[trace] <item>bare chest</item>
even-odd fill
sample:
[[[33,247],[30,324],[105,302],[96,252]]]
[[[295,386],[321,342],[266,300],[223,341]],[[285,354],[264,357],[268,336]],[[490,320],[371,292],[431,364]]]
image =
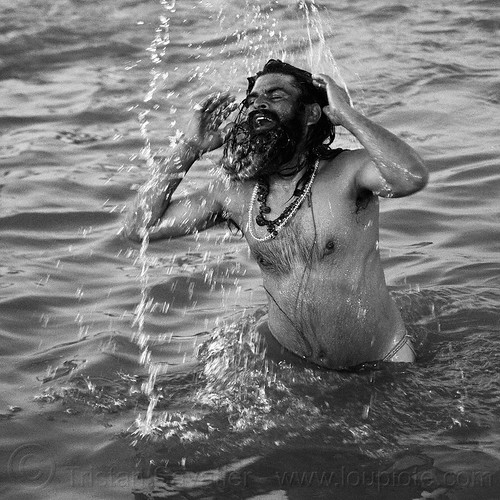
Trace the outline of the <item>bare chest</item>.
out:
[[[264,202],[258,199],[255,184],[251,183],[241,190],[239,198],[231,207],[234,219],[246,238],[252,254],[263,271],[281,273],[289,272],[297,266],[316,264],[346,255],[354,247],[369,245],[378,238],[378,203],[376,197],[370,196],[362,199],[341,183],[331,184],[317,181],[304,196],[294,196],[294,190],[278,187],[268,194]],[[266,223],[261,222],[260,217],[265,219]]]

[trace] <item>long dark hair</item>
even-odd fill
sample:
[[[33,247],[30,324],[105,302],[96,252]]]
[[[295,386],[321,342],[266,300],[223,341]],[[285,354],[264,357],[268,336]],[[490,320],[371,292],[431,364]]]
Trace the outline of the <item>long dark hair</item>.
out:
[[[271,59],[264,65],[263,69],[255,75],[248,78],[248,82],[247,95],[251,92],[258,78],[263,75],[273,73],[291,75],[294,79],[297,87],[301,93],[300,97],[303,104],[311,104],[315,103],[319,104],[322,108],[328,105],[328,97],[325,89],[316,87],[313,83],[312,75],[310,72],[301,69],[277,59]],[[310,130],[307,142],[306,147],[313,149],[316,154],[321,157],[330,156],[330,150],[329,145],[334,141],[335,135],[335,127],[324,113],[322,113],[319,121]]]

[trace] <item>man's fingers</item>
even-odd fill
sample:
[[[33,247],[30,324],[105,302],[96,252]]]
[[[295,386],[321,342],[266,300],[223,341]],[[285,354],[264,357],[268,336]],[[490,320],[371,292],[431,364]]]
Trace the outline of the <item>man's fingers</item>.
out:
[[[228,137],[235,125],[232,121],[231,123],[228,123],[221,131],[221,135],[223,142],[226,142]]]
[[[313,84],[314,84],[319,87],[326,87],[328,83],[333,82],[333,81],[328,75],[320,74],[314,74],[313,76],[312,74]]]
[[[222,110],[221,116],[222,116],[224,120],[234,111],[238,108],[238,106],[236,102],[234,97],[231,97],[228,101],[224,103],[224,106]]]
[[[228,93],[214,93],[209,96],[203,101],[194,105],[192,109],[202,115],[206,113],[207,117],[210,116],[213,122],[218,122],[219,125],[236,109],[235,98]]]
[[[318,86],[323,86],[325,83],[325,81],[321,74],[314,74],[312,75],[313,83]]]
[[[211,113],[215,111],[222,105],[228,101],[231,97],[229,93],[225,92],[226,93],[216,93],[209,96],[205,101],[204,111]]]
[[[330,85],[333,85],[338,86],[338,85],[333,78],[327,75],[323,74],[315,74],[313,75],[312,76],[313,80],[313,84],[314,84],[318,87],[322,88],[326,88]]]
[[[324,108],[323,106],[323,111],[328,118],[333,119],[335,116],[335,114],[331,107],[332,106],[325,106]]]
[[[202,101],[193,105],[193,110],[204,113],[205,112],[210,112],[213,104],[219,94],[211,94]]]

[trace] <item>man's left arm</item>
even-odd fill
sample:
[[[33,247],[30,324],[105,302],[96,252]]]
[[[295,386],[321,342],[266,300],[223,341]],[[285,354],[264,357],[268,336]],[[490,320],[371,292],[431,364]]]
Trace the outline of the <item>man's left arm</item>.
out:
[[[356,174],[356,181],[360,189],[367,189],[380,196],[387,197],[400,197],[409,195],[425,187],[428,179],[428,171],[419,155],[407,144],[389,131],[362,115],[351,106],[346,92],[329,77],[325,75],[314,75],[314,81],[317,86],[326,88],[330,105],[322,109],[334,125],[342,125],[354,135],[365,149],[366,153],[361,159],[359,168]]]

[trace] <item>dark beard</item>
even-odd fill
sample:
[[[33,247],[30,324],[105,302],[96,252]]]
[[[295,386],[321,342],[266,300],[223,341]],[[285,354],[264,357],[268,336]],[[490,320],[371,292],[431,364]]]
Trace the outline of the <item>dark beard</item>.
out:
[[[243,109],[239,114],[232,129],[226,139],[222,163],[224,168],[231,178],[240,181],[262,179],[279,172],[282,166],[289,162],[295,155],[298,143],[302,135],[303,126],[300,113],[296,111],[293,118],[286,123],[281,122],[279,118],[275,113],[268,111],[257,111],[265,115],[275,122],[275,127],[260,132],[253,129],[253,117],[258,112],[253,112],[247,117]]]

